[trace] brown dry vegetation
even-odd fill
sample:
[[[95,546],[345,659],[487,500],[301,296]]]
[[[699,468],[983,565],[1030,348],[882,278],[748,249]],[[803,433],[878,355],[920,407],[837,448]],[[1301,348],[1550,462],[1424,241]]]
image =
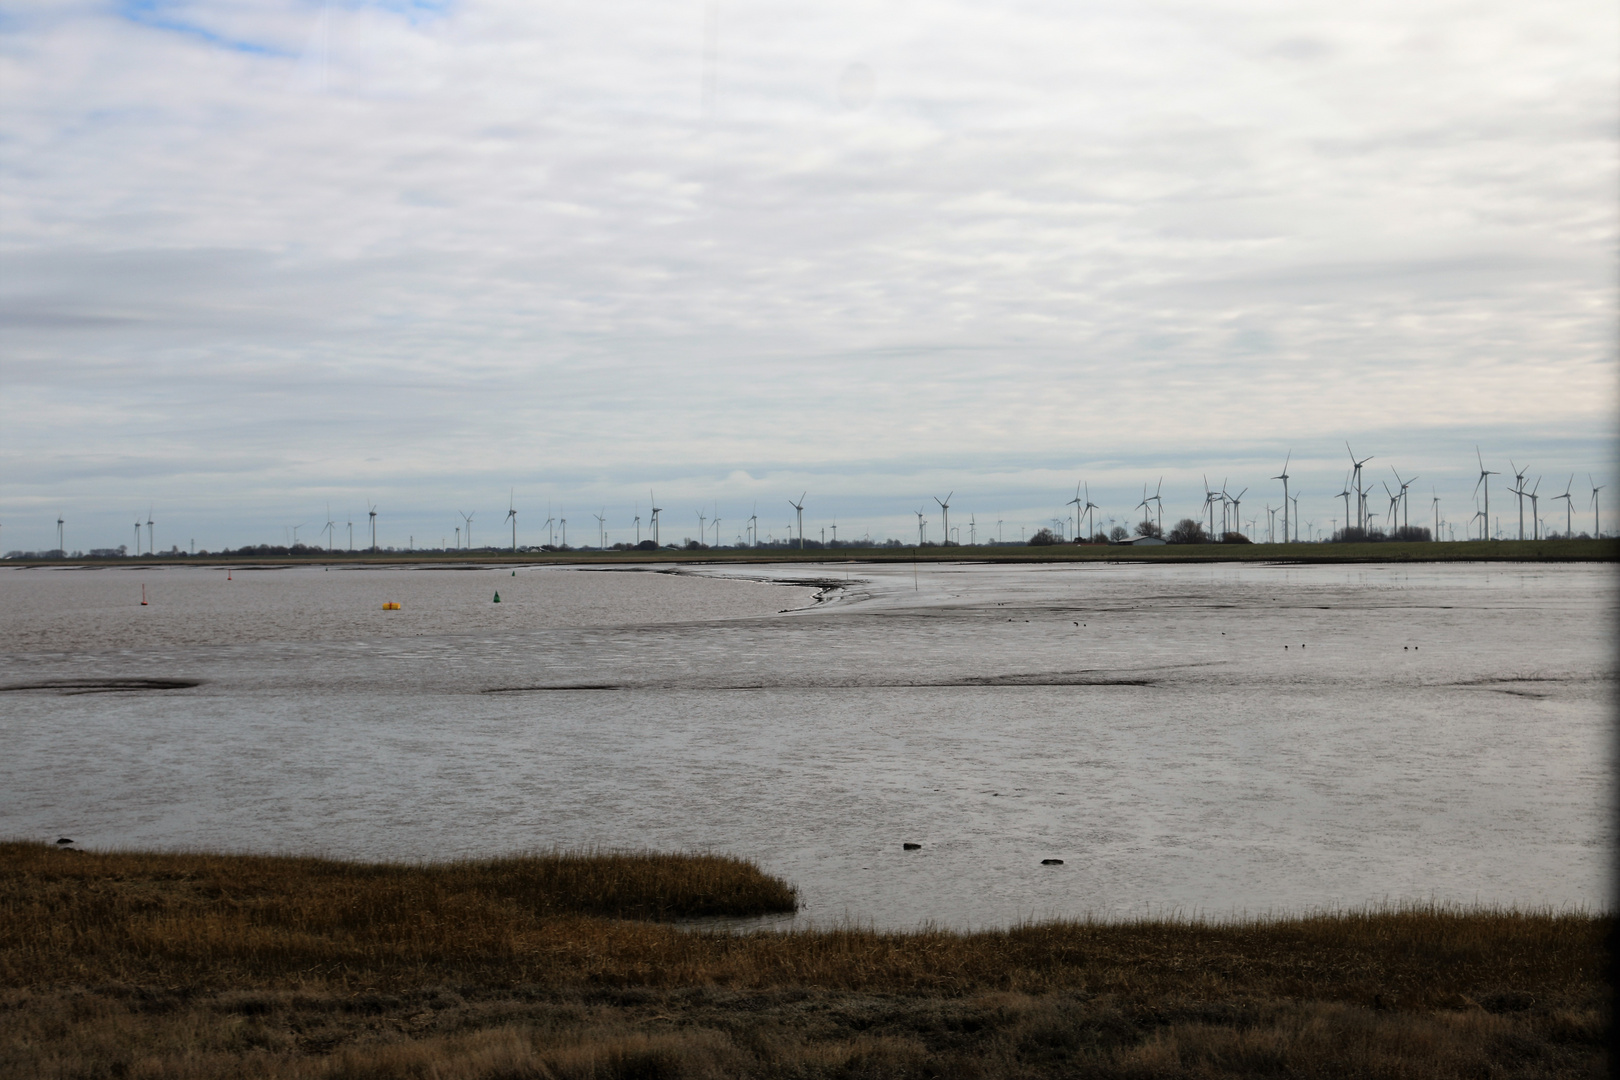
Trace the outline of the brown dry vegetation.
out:
[[[1603,979],[1607,917],[1426,908],[1220,924],[1175,921],[1045,924],[972,934],[838,930],[727,935],[651,920],[791,910],[793,892],[748,863],[714,856],[554,855],[430,866],[369,866],[311,859],[177,854],[73,854],[18,842],[0,845],[0,1075],[71,1077],[436,1077],[445,1080],[532,1077],[849,1077],[1240,1076],[1521,1077],[1602,1075],[1610,1007]]]

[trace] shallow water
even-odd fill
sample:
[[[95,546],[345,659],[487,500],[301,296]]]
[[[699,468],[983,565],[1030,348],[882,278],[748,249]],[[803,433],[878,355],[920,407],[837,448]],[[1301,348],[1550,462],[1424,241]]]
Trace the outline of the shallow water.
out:
[[[535,569],[239,570],[227,584],[220,570],[0,570],[0,684],[139,677],[199,680],[194,688],[138,692],[11,691],[0,696],[0,833],[110,845],[315,851],[366,858],[437,858],[578,845],[716,849],[752,857],[801,886],[808,920],[986,926],[1048,915],[1289,911],[1401,899],[1610,908],[1614,573],[1607,566],[1005,566],[721,567],[680,574]],[[845,580],[824,594],[751,579]]]

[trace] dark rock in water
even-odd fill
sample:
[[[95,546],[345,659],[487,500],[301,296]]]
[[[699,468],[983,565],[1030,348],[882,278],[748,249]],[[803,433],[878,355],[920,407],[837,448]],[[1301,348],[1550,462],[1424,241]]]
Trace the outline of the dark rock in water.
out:
[[[916,850],[920,849],[921,845],[917,843],[909,842],[904,842],[902,846],[904,850]]]
[[[65,845],[74,843],[74,841],[70,839],[66,838],[59,838],[56,842],[56,844],[61,845]]]
[[[1064,861],[1061,859],[1049,858],[1042,860],[1042,865],[1063,865]]]

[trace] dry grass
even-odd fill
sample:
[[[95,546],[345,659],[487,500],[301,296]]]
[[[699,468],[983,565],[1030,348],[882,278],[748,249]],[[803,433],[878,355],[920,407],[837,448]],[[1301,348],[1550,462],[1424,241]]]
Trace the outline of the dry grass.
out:
[[[697,932],[648,919],[791,909],[792,891],[746,862],[710,856],[560,855],[436,866],[365,866],[310,859],[199,855],[67,854],[34,844],[0,846],[0,1075],[267,1077],[1053,1076],[1593,1076],[1601,1074],[1610,1003],[1602,978],[1611,919],[1583,915],[1419,908],[1225,924],[1185,922],[1058,923],[971,934],[845,930],[739,935]]]

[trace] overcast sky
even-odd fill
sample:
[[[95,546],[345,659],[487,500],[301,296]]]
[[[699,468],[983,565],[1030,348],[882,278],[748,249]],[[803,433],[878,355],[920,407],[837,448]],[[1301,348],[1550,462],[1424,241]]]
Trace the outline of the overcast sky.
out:
[[[1459,532],[1474,508],[1475,443],[1497,471],[1518,460],[1556,494],[1574,472],[1578,528],[1591,528],[1589,484],[1615,476],[1619,22],[1613,2],[1026,2],[407,2],[2,0],[0,21],[0,549],[53,548],[59,514],[71,549],[126,544],[150,506],[160,547],[275,542],[379,505],[381,544],[439,544],[469,510],[496,529],[515,489],[522,543],[544,542],[546,512],[570,517],[570,541],[594,540],[596,512],[622,540],[656,488],[671,540],[718,507],[728,542],[757,502],[762,532],[780,535],[802,490],[810,536],[837,517],[841,536],[916,536],[915,509],[954,489],[952,524],[1033,528],[1059,513],[1079,481],[1119,520],[1162,475],[1167,520],[1199,509],[1204,474],[1245,496],[1245,519],[1280,503],[1279,468],[1290,449],[1302,516],[1324,528],[1341,507],[1345,446],[1420,478],[1412,508],[1432,523],[1430,483]],[[1492,510],[1508,529],[1508,499],[1493,477]]]

